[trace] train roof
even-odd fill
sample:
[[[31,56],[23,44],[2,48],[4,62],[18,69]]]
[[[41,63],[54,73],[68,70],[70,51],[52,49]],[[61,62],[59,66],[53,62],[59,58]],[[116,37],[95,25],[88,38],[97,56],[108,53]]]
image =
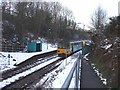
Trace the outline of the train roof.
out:
[[[83,41],[73,41],[71,42],[70,43],[70,44],[75,43],[79,43]]]

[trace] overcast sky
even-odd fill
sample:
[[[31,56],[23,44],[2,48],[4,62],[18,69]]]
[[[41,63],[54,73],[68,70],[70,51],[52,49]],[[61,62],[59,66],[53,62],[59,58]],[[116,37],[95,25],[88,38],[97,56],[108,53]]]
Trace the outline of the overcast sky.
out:
[[[59,1],[62,5],[67,7],[68,9],[72,10],[77,22],[79,22],[89,26],[90,24],[90,19],[93,14],[93,13],[98,6],[100,6],[105,10],[106,10],[108,17],[115,16],[119,15],[118,14],[118,3],[120,0],[56,0],[54,1]]]

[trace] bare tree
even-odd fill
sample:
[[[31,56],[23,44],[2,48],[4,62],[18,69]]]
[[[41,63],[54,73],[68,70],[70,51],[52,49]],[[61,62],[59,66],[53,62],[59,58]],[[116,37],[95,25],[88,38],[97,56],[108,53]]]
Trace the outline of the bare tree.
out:
[[[66,18],[70,20],[74,20],[74,17],[72,11],[65,7],[63,7],[61,11],[61,15],[62,15],[64,19]]]
[[[99,29],[102,30],[106,22],[107,18],[107,14],[105,10],[104,10],[99,6],[95,11],[92,16],[91,19],[91,23],[93,27],[97,30]]]

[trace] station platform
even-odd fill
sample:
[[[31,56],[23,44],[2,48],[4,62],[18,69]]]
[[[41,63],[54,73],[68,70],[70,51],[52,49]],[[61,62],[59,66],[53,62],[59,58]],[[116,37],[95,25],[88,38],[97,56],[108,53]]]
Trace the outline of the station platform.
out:
[[[81,90],[85,88],[94,88],[99,89],[97,88],[101,89],[100,88],[103,90],[107,90],[106,86],[105,86],[97,75],[94,71],[89,61],[87,61],[84,59],[82,59],[81,64],[82,64],[81,73]]]

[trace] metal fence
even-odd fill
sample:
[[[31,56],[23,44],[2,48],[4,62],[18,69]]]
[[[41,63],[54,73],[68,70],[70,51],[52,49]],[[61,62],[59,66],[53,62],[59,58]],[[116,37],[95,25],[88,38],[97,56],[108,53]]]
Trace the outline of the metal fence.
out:
[[[75,62],[70,72],[63,85],[62,86],[61,90],[68,90],[70,84],[74,74],[75,72],[75,84],[74,89],[77,90],[78,90],[78,89],[80,86],[79,87],[80,83],[79,85],[80,81],[80,75],[81,69],[80,65],[82,64],[80,64],[81,62],[79,57]]]
[[[2,47],[0,47],[0,50],[4,52],[15,52],[24,51],[25,47],[23,46],[18,45],[14,45],[2,44]]]

